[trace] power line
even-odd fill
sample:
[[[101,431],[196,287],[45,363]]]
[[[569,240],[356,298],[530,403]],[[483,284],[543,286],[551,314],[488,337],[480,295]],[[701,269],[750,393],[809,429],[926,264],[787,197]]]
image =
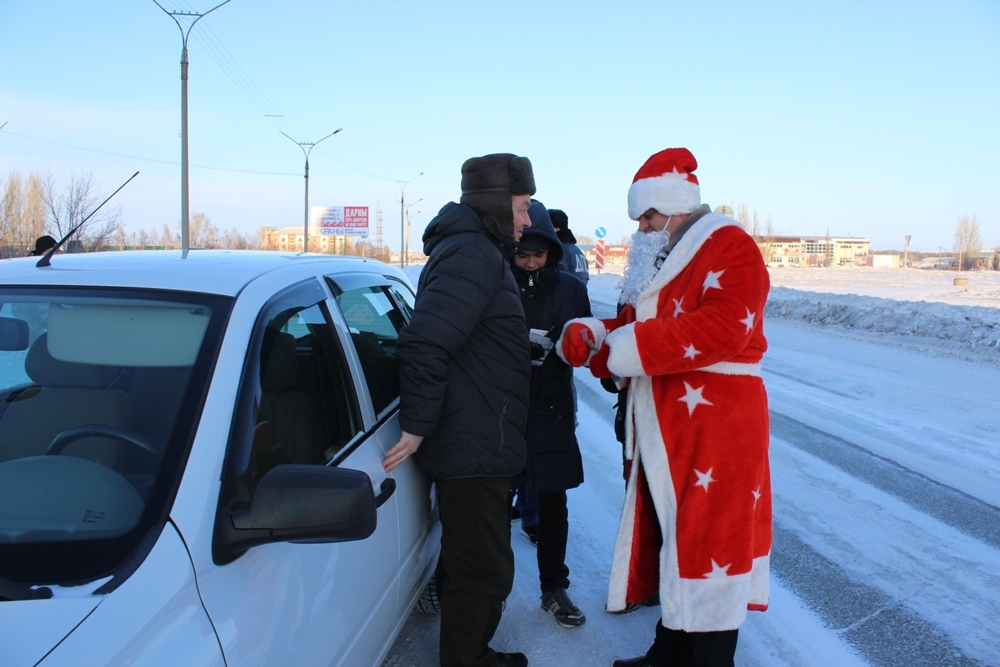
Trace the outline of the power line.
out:
[[[39,138],[0,129],[0,134],[5,134],[52,145],[83,151],[128,159],[174,166],[178,166],[179,162],[142,157],[114,152],[88,148],[73,145]],[[192,167],[209,170],[266,175],[289,176],[299,176],[299,174],[286,172],[272,172],[203,165],[191,164]]]

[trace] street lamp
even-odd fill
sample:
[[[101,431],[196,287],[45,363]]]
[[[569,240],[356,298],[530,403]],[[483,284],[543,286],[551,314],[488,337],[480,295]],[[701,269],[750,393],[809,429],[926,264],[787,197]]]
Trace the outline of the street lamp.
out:
[[[338,129],[315,142],[298,142],[284,132],[279,130],[281,133],[299,146],[303,152],[305,157],[305,168],[304,172],[305,186],[304,236],[303,243],[303,253],[308,251],[309,200],[309,156],[313,147],[314,147],[324,140],[340,132],[343,128]]]
[[[406,205],[405,226],[405,243],[407,251],[407,262],[410,245],[410,226],[411,218],[419,215],[420,211],[411,216],[409,212],[410,208],[424,200],[422,198],[410,204]]]
[[[157,0],[152,0],[156,5],[175,21],[181,33],[182,39],[181,70],[182,91],[181,96],[181,134],[182,140],[181,173],[181,235],[182,251],[186,257],[189,246],[189,181],[188,158],[188,132],[187,93],[188,71],[187,42],[194,25],[203,17],[222,6],[231,0],[225,0],[211,9],[203,13],[175,11],[171,12],[165,9]],[[190,22],[185,30],[181,23],[181,19]]]
[[[405,220],[405,187],[410,183],[426,173],[422,172],[407,181],[398,180],[387,174],[391,180],[393,180],[399,184],[401,189],[401,196],[400,200],[401,206],[401,245],[400,268],[406,267],[406,259],[408,251],[408,232]]]

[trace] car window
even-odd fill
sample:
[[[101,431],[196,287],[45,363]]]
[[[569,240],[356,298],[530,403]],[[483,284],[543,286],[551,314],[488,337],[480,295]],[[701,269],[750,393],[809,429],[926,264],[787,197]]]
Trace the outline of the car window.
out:
[[[410,288],[390,278],[392,282],[390,291],[405,316],[407,321],[411,319],[415,305],[415,296]]]
[[[47,288],[0,289],[0,490],[0,577],[46,581],[79,580],[110,571],[130,553],[149,527],[162,521],[188,448],[208,385],[222,331],[231,303],[230,299],[161,291]],[[54,548],[64,555],[59,558],[38,558],[41,553]]]
[[[278,464],[327,464],[361,431],[351,378],[336,340],[336,336],[322,305],[307,306],[294,306],[268,315],[259,325],[258,343],[250,349],[244,381],[251,386],[241,393],[255,404],[255,410],[241,410],[239,419],[252,420],[252,426],[240,430],[250,442],[234,442],[233,446],[250,448],[246,467],[239,475],[239,495],[247,500],[264,474]]]
[[[382,286],[370,286],[342,292],[336,298],[350,331],[365,377],[376,415],[380,415],[399,397],[399,363],[396,354],[396,341],[404,322],[402,314]]]

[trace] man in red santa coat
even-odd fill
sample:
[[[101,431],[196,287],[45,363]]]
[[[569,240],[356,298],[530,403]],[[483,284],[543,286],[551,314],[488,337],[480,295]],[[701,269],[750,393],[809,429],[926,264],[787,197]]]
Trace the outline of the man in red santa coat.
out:
[[[622,285],[622,309],[616,319],[580,319],[567,322],[556,349],[571,366],[588,365],[597,378],[613,377],[629,387],[626,424],[627,492],[615,545],[607,608],[616,612],[659,593],[662,612],[653,645],[643,657],[615,661],[614,667],[654,667],[689,665],[733,665],[738,629],[749,610],[765,610],[768,604],[770,551],[772,542],[770,481],[768,457],[769,425],[767,398],[759,365],[767,346],[762,324],[770,280],[759,248],[739,223],[702,205],[694,155],[682,147],[655,153],[638,171],[628,193],[629,216],[639,222]]]

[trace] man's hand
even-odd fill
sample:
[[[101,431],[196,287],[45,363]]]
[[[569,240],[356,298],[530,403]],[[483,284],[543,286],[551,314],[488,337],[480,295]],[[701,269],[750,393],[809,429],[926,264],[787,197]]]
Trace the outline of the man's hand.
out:
[[[385,472],[390,472],[417,451],[425,436],[414,435],[403,431],[400,439],[396,445],[386,453],[383,465]]]

